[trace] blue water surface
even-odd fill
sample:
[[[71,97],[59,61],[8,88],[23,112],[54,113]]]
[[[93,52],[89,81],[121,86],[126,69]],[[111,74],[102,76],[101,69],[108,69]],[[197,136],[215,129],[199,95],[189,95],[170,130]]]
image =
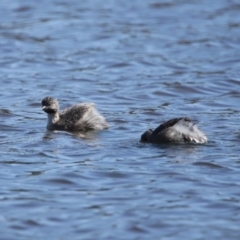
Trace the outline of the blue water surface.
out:
[[[111,1],[89,0],[83,1],[71,0],[13,1],[2,0],[0,4],[0,86],[1,92],[0,115],[0,167],[1,171],[0,204],[0,235],[2,240],[33,239],[160,239],[168,240],[204,239],[239,239],[240,235],[240,145],[240,104],[240,5],[238,0],[199,1],[173,0],[157,0]],[[41,109],[41,100],[48,95],[58,98],[62,109],[78,102],[93,102],[110,124],[110,128],[101,132],[73,133],[46,130],[47,116]],[[138,142],[141,134],[149,128],[154,128],[169,118],[188,116],[199,122],[199,127],[207,134],[209,141],[206,145],[167,145],[157,146]]]

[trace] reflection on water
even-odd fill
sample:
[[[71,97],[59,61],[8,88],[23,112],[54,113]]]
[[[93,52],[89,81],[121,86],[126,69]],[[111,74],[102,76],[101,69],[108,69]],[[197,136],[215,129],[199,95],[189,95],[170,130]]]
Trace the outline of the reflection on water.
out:
[[[220,0],[212,3],[201,1],[172,1],[162,2],[154,0],[121,2],[92,0],[86,1],[35,1],[23,1],[0,2],[0,61],[1,97],[0,116],[1,186],[0,190],[1,212],[0,219],[2,239],[79,239],[96,239],[132,239],[157,239],[161,238],[176,239],[208,239],[213,238],[238,239],[239,235],[239,143],[239,109],[240,85],[239,36],[240,18],[238,1]],[[111,126],[108,130],[99,132],[75,133],[46,130],[46,116],[41,110],[41,99],[50,94],[63,102],[62,109],[77,102],[94,102]],[[208,135],[209,143],[205,145],[156,145],[139,143],[140,136],[146,129],[153,128],[170,118],[186,116],[199,121],[199,127]]]

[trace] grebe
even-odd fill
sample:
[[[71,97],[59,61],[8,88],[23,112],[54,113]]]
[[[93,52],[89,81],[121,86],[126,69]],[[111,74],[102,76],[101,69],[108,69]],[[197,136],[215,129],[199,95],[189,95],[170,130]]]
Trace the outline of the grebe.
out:
[[[57,130],[76,131],[99,130],[107,129],[108,125],[104,117],[99,114],[93,103],[80,103],[73,106],[67,108],[60,112],[58,103],[57,99],[50,97],[45,97],[42,101],[42,110],[48,114],[48,119],[47,130]]]
[[[141,142],[158,143],[172,143],[170,142],[183,143],[187,142],[190,143],[198,143],[202,144],[207,142],[207,138],[205,134],[200,130],[198,128],[196,124],[192,122],[189,118],[175,118],[168,121],[167,121],[160,125],[154,130],[150,129],[142,134],[141,138]]]

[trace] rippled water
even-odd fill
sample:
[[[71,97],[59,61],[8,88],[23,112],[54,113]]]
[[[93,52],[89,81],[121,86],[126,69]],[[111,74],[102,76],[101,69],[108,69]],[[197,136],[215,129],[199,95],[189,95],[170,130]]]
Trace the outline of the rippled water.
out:
[[[1,180],[0,195],[0,228],[1,239],[193,239],[238,239],[240,235],[240,180],[240,128],[239,124],[240,70],[240,5],[238,0],[199,1],[149,0],[120,1],[78,0],[29,1],[3,0],[0,4],[0,74],[1,88],[0,121]],[[41,110],[41,99],[48,95],[57,97],[62,108],[78,102],[94,102],[99,110],[107,119],[111,126],[110,130],[82,135],[46,131],[47,116]],[[188,116],[199,121],[199,125],[207,134],[210,142],[206,145],[187,145],[157,146],[139,143],[140,136],[146,129],[156,127],[166,119]]]

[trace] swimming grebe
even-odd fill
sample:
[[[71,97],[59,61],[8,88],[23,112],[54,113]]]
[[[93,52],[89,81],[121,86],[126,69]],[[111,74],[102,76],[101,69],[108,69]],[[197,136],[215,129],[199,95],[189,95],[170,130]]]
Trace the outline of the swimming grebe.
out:
[[[48,114],[48,119],[47,130],[56,130],[77,131],[98,130],[102,130],[108,128],[108,125],[104,117],[99,114],[95,107],[93,103],[80,103],[73,106],[67,108],[60,112],[58,103],[57,99],[50,97],[45,97],[42,101],[42,110]]]
[[[141,142],[158,143],[168,143],[175,142],[182,143],[186,142],[191,143],[200,143],[202,144],[207,142],[207,138],[205,134],[200,130],[198,128],[196,124],[192,122],[189,118],[175,118],[165,122],[157,127],[154,131],[151,129],[142,134],[141,138]]]

